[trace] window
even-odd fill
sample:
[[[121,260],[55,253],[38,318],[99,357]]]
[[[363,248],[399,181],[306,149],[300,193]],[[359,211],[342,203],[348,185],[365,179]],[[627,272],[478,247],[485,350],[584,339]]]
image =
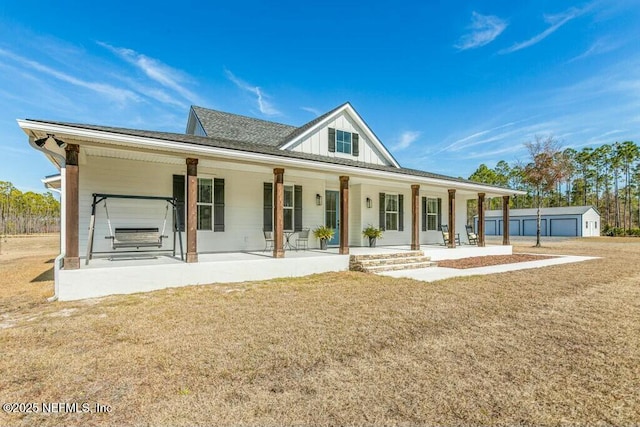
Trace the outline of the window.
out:
[[[385,194],[385,222],[386,230],[398,230],[398,195]]]
[[[434,198],[427,198],[427,230],[432,231],[437,231],[438,227],[438,219],[439,215],[438,208],[438,199]]]
[[[293,231],[293,223],[294,201],[294,187],[289,185],[284,186],[284,209],[283,213],[284,219],[284,231]]]
[[[379,225],[382,230],[404,231],[403,199],[404,198],[402,194],[391,194],[379,193]]]
[[[352,154],[352,143],[351,145],[352,138],[352,134],[349,132],[338,130],[336,130],[336,151],[341,153]]]
[[[203,230],[224,231],[224,179],[198,178],[197,199],[197,230]]]
[[[198,178],[197,209],[197,230],[212,230],[213,218],[213,179]]]
[[[303,227],[302,217],[302,209],[303,205],[302,198],[302,186],[298,185],[284,185],[283,215],[284,231],[301,231]],[[274,227],[273,220],[274,207],[273,202],[273,183],[265,182],[263,189],[263,231],[273,231]]]

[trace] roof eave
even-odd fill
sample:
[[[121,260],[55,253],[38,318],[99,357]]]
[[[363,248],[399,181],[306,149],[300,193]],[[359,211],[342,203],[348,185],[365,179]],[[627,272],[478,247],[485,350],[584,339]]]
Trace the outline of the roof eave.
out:
[[[82,128],[59,124],[55,124],[29,120],[18,120],[19,125],[28,135],[28,131],[36,131],[52,133],[63,133],[71,137],[81,139],[86,138],[100,140],[126,146],[150,149],[162,149],[173,154],[216,156],[234,160],[273,164],[290,165],[314,170],[318,165],[322,165],[323,170],[339,173],[346,173],[366,177],[385,178],[419,184],[429,184],[441,187],[462,189],[477,192],[484,192],[491,196],[527,194],[521,191],[494,187],[482,184],[415,175],[404,173],[400,169],[396,171],[385,171],[338,164],[307,159],[295,158],[272,154],[259,153],[228,148],[203,145],[186,142],[180,142],[144,136],[136,136],[100,130]]]

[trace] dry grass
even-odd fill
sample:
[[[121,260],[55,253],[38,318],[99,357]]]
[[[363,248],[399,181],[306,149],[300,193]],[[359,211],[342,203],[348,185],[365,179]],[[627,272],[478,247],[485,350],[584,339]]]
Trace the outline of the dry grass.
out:
[[[465,424],[593,424],[627,425],[640,423],[640,241],[593,239],[546,243],[547,248],[533,250],[528,243],[516,243],[519,252],[596,255],[604,258],[588,262],[486,276],[452,279],[429,284],[360,273],[323,274],[305,278],[236,285],[201,286],[72,303],[42,303],[42,290],[35,291],[28,280],[21,285],[27,290],[2,298],[2,307],[16,323],[0,331],[0,402],[99,402],[113,406],[111,414],[0,415],[0,425],[124,425],[205,425]],[[2,264],[2,272],[24,268],[29,259],[18,259],[9,266]],[[20,299],[32,297],[31,306]],[[51,290],[51,282],[40,283]]]

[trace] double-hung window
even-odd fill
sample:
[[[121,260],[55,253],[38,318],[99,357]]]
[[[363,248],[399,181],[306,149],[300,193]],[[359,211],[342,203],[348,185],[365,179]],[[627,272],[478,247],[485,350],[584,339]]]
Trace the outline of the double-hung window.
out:
[[[338,130],[336,130],[336,151],[341,153],[352,154],[352,134],[349,132]]]
[[[224,179],[198,178],[197,197],[197,230],[203,230],[224,231]]]
[[[198,178],[197,207],[197,230],[212,230],[213,218],[213,180],[206,178]]]
[[[385,197],[385,222],[386,230],[398,230],[398,195],[386,194]]]
[[[285,185],[284,188],[284,211],[283,209],[284,229],[286,231],[294,231],[294,186],[290,185]]]
[[[438,200],[435,198],[427,198],[427,231],[437,231],[438,225],[438,219],[439,215],[438,208]]]

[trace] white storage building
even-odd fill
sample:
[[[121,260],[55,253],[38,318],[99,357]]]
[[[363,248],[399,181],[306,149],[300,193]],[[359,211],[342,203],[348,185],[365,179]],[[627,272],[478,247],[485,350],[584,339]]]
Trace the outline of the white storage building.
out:
[[[582,237],[599,236],[601,223],[599,212],[592,206],[572,206],[566,207],[541,208],[541,236],[559,236]],[[510,209],[509,230],[511,236],[535,236],[537,229],[537,209]],[[502,210],[490,210],[485,212],[485,235],[502,235],[503,225]],[[478,230],[478,219],[477,214],[474,218],[475,229]]]

